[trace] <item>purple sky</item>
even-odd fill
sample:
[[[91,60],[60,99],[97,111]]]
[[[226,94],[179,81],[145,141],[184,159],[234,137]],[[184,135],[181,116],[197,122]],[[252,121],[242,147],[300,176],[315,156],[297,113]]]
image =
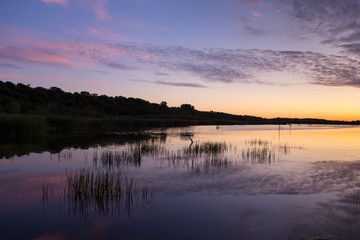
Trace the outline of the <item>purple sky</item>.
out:
[[[183,103],[190,103],[200,110],[211,110],[268,117],[312,117],[332,119],[356,120],[360,118],[360,1],[350,0],[337,1],[333,0],[310,1],[306,0],[198,0],[194,1],[180,0],[5,0],[0,2],[0,80],[46,87],[56,86],[70,92],[86,90],[93,93],[143,98],[152,102],[167,101],[170,106],[178,106]]]

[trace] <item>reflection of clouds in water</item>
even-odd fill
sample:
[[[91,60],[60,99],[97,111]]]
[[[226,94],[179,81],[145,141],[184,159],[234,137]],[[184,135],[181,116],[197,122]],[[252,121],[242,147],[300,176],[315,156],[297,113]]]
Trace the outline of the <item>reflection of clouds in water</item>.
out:
[[[354,190],[350,191],[347,191],[338,195],[339,198],[335,200],[329,200],[326,202],[319,203],[316,208],[300,217],[299,221],[292,231],[292,239],[314,239],[315,236],[321,236],[325,239],[357,239],[360,235],[360,227],[359,229],[360,221],[360,210],[354,206]],[[312,236],[314,238],[308,238]]]
[[[205,191],[210,195],[239,194],[312,194],[316,193],[342,191],[353,188],[360,187],[360,162],[325,162],[305,163],[287,170],[279,166],[265,166],[233,165],[229,168],[213,169],[202,175],[198,175],[191,172],[180,172],[176,174],[173,172],[161,176],[159,181],[165,181],[167,186],[171,186],[171,188],[164,187],[163,190],[168,194],[174,194],[178,195]]]
[[[354,239],[354,236],[360,236],[360,217],[360,206],[356,206],[354,198],[360,187],[360,162],[345,162],[325,162],[304,163],[288,170],[284,169],[280,166],[244,165],[232,166],[228,168],[214,169],[206,174],[200,176],[190,172],[183,172],[176,175],[163,175],[161,181],[167,184],[160,189],[166,195],[180,196],[199,193],[203,196],[210,195],[221,197],[225,195],[235,196],[248,195],[257,195],[265,201],[264,195],[305,195],[299,206],[308,205],[311,209],[301,207],[297,210],[291,207],[291,215],[295,214],[296,218],[295,223],[291,220],[284,231],[290,231],[290,239]],[[249,209],[243,212],[240,219],[247,219],[258,214],[263,215],[260,205],[258,209]],[[314,194],[329,194],[334,197],[324,196],[312,206],[311,202]],[[309,203],[305,200],[309,194]]]

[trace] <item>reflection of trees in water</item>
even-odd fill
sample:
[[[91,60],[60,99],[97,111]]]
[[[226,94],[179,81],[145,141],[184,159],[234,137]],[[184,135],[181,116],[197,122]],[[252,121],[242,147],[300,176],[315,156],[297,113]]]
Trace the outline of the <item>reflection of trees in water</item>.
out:
[[[133,144],[143,140],[156,139],[162,141],[166,140],[166,134],[152,135],[142,131],[136,131],[108,134],[104,132],[94,131],[65,131],[61,132],[54,132],[48,133],[45,137],[37,139],[32,139],[21,137],[17,137],[14,139],[7,139],[9,138],[0,139],[0,158],[10,158],[16,156],[22,156],[34,152],[40,153],[45,151],[56,155],[65,149],[76,148],[86,149],[99,146],[116,145]]]
[[[57,158],[55,159],[59,162],[63,161],[67,162],[71,160],[72,160],[72,151],[70,150],[62,150],[62,151],[56,154],[52,154],[50,155],[50,159]]]
[[[140,179],[127,175],[126,172],[116,171],[110,171],[95,169],[84,169],[73,172],[67,173],[66,178],[66,182],[67,186],[61,192],[62,197],[58,199],[63,199],[69,213],[78,214],[85,219],[92,213],[99,216],[117,213],[120,215],[122,211],[126,211],[127,215],[131,216],[132,210],[149,206],[152,202],[154,198],[154,192],[149,181],[144,179]],[[55,196],[54,185],[43,182],[43,204],[48,204],[50,199]]]
[[[290,155],[292,150],[297,150],[304,149],[304,147],[300,146],[286,144],[274,144],[270,141],[258,139],[251,140],[245,141],[245,147],[242,151],[242,158],[252,164],[264,164],[268,165],[278,163],[278,159],[279,155]]]

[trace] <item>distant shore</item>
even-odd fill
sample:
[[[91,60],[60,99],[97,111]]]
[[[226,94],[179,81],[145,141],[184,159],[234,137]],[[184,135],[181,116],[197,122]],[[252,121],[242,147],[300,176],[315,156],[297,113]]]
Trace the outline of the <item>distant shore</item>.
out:
[[[9,139],[30,139],[39,138],[51,131],[96,130],[107,132],[116,131],[120,129],[170,127],[197,125],[251,125],[270,124],[274,125],[297,124],[333,124],[360,125],[360,121],[340,121],[306,118],[267,118],[245,115],[237,115],[211,111],[200,111],[190,104],[185,103],[178,107],[169,107],[165,101],[159,104],[136,98],[128,98],[120,96],[112,97],[104,95],[99,96],[85,91],[72,93],[66,92],[54,86],[48,89],[40,87],[33,88],[28,85],[0,81],[0,135],[2,140]]]

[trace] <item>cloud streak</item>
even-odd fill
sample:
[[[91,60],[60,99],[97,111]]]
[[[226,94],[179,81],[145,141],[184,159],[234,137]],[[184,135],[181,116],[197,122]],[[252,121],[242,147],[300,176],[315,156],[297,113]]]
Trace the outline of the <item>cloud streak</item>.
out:
[[[108,12],[106,8],[107,0],[91,0],[90,3],[89,2],[91,8],[94,13],[95,17],[99,19],[104,21],[108,21],[113,19],[111,15]]]
[[[76,1],[81,3],[80,7],[86,9],[91,10],[96,18],[100,20],[105,21],[113,20],[113,18],[107,10],[106,6],[107,4],[107,0],[78,0]],[[69,0],[40,0],[43,2],[47,4],[56,4],[64,7],[69,5]]]
[[[43,2],[49,4],[57,4],[63,6],[67,6],[68,4],[68,0],[40,0]]]
[[[1,63],[0,67],[21,66],[21,64],[33,64],[48,65],[90,70],[102,66],[110,69],[122,71],[141,70],[151,72],[155,75],[160,72],[166,72],[169,76],[184,75],[197,82],[191,83],[174,82],[161,80],[156,83],[160,84],[178,86],[205,87],[197,81],[208,82],[235,83],[247,83],[275,85],[278,83],[258,79],[259,73],[278,72],[285,72],[295,74],[303,78],[304,82],[295,84],[314,84],[330,86],[349,86],[360,87],[360,60],[342,55],[331,55],[312,52],[260,50],[212,48],[197,49],[178,46],[159,46],[147,44],[128,43],[120,42],[116,44],[106,42],[84,41],[78,40],[76,41],[59,43],[24,41],[21,46],[9,45],[0,45],[0,57]],[[356,44],[353,48],[360,47]],[[290,80],[288,84],[294,84]]]
[[[130,81],[141,82],[149,83],[154,84],[164,85],[173,86],[183,87],[200,88],[208,88],[205,86],[200,84],[184,82],[173,82],[157,80],[157,81],[144,80],[138,79],[129,79]]]
[[[360,50],[359,46],[360,42],[360,23],[359,19],[360,5],[360,0],[345,0],[341,1],[327,0],[318,1],[304,0],[289,0],[285,1],[281,0],[232,0],[242,4],[248,4],[264,8],[269,11],[278,12],[290,22],[297,27],[296,31],[300,31],[310,33],[319,36],[322,40],[322,44],[329,44],[341,48],[346,52],[360,58]]]
[[[185,87],[202,88],[206,88],[205,86],[200,84],[190,83],[175,82],[159,81],[157,81],[153,82],[158,84],[165,85],[176,86]]]
[[[9,74],[0,74],[0,78],[5,78],[16,79],[20,79],[25,78],[27,77],[23,75]]]

